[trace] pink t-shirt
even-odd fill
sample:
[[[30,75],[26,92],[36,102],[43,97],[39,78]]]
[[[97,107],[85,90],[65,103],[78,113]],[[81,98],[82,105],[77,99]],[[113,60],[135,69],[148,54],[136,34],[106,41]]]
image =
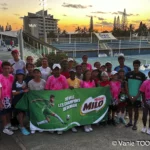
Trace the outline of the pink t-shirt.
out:
[[[2,72],[2,61],[0,59],[0,75]]]
[[[10,74],[8,77],[3,76],[3,74],[1,74],[0,77],[0,82],[1,96],[2,103],[4,108],[6,109],[11,108],[11,100],[12,96],[11,98],[12,94],[12,85],[14,80],[14,76]]]
[[[61,75],[57,78],[56,79],[53,75],[49,77],[46,83],[45,89],[48,90],[59,90],[68,89],[68,85],[67,80],[65,77],[66,76]]]
[[[87,64],[87,68],[88,70],[92,70],[92,65],[88,63]]]
[[[92,81],[81,81],[81,88],[91,88],[95,87],[95,83],[93,79]]]
[[[145,93],[145,98],[146,100],[150,100],[150,80],[147,80],[143,82],[140,88],[140,90],[141,92]]]
[[[112,98],[118,100],[119,99],[119,95],[121,91],[121,82],[119,81],[110,81],[110,89],[112,96]]]

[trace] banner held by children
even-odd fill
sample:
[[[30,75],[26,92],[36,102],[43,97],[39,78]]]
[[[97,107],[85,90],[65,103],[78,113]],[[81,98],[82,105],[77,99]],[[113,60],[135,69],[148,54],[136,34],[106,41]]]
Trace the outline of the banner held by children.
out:
[[[53,131],[62,131],[67,130],[73,127],[78,126],[90,124],[95,124],[105,119],[107,120],[108,105],[110,104],[111,96],[109,87],[99,87],[97,88],[83,89],[79,89],[69,90],[71,89],[56,91],[31,91],[25,94],[21,100],[20,100],[15,108],[30,112],[30,129],[32,130]]]

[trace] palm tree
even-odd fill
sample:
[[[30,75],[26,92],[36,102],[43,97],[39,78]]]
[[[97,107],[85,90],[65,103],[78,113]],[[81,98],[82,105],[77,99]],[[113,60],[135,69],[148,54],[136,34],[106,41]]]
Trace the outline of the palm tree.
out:
[[[75,30],[75,32],[79,34],[80,32],[81,34],[81,28],[78,26]]]
[[[87,32],[87,28],[85,26],[82,30],[81,28],[81,32],[83,36],[86,36]]]
[[[67,34],[67,31],[65,30],[63,30],[61,34],[64,36],[68,35]]]

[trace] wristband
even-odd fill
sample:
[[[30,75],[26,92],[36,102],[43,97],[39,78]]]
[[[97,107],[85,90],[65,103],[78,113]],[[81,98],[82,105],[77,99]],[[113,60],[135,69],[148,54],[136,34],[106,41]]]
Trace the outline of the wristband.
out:
[[[24,91],[25,90],[20,90],[20,94],[22,94]]]

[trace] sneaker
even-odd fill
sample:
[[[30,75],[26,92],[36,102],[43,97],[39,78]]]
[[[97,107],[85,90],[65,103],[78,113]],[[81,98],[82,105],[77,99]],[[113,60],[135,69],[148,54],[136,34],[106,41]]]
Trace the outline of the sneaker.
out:
[[[146,133],[150,135],[150,128],[148,128]]]
[[[93,132],[93,129],[90,124],[88,127],[91,133],[92,130]]]
[[[39,133],[42,133],[43,131],[44,130],[39,130]]]
[[[10,126],[9,129],[14,131],[18,130],[18,127],[12,126]]]
[[[132,130],[137,130],[137,126],[135,124],[132,128]]]
[[[8,135],[13,135],[15,133],[7,128],[5,128],[4,130],[3,128],[3,133],[7,134]]]
[[[57,131],[58,136],[59,135],[62,135],[63,133],[63,131]]]
[[[77,131],[78,130],[74,127],[73,129],[72,127],[72,132],[76,133]]]
[[[89,128],[87,127],[89,126],[84,126],[84,130],[86,133],[90,132]]]
[[[124,118],[120,118],[121,124],[122,122],[125,126],[126,124],[126,122]]]
[[[147,129],[146,127],[143,127],[141,131],[141,132],[145,133]]]
[[[21,128],[21,133],[24,135],[29,135],[31,133],[24,127]]]
[[[31,130],[31,134],[34,134],[35,132],[35,130]]]
[[[126,114],[125,119],[129,119],[128,114],[127,116]]]
[[[125,127],[129,127],[134,126],[130,123],[129,123],[125,125]]]

